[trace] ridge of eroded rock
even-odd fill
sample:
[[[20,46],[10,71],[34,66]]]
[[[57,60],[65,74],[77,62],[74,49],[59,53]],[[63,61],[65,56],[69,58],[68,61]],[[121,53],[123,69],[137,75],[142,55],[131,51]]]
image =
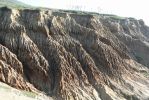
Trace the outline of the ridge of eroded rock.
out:
[[[149,28],[140,20],[125,18],[127,19],[113,19],[106,16],[83,14],[68,13],[64,12],[63,13],[52,10],[43,11],[37,10],[24,10],[0,9],[0,47],[1,53],[0,58],[0,80],[14,87],[27,90],[31,90],[35,88],[40,91],[45,92],[48,96],[52,96],[54,99],[61,100],[97,100],[104,99],[102,100],[127,99],[145,99],[149,98],[149,89],[148,82],[149,84],[148,75],[148,69],[149,65],[147,60],[149,57],[147,54],[149,49],[148,36]],[[11,81],[15,81],[16,85]],[[6,68],[7,73],[4,72]]]

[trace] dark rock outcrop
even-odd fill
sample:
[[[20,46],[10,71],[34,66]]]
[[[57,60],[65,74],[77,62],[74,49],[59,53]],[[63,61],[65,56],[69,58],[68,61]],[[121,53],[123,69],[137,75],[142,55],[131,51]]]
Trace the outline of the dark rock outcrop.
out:
[[[14,87],[30,91],[36,89],[43,92],[57,100],[121,100],[126,99],[130,100],[149,99],[149,79],[148,81],[149,73],[148,69],[149,65],[149,57],[148,53],[149,49],[149,29],[142,20],[137,20],[128,18],[122,19],[114,19],[109,16],[103,16],[95,14],[83,14],[61,12],[52,10],[24,10],[4,9],[0,9],[0,76],[0,80]]]

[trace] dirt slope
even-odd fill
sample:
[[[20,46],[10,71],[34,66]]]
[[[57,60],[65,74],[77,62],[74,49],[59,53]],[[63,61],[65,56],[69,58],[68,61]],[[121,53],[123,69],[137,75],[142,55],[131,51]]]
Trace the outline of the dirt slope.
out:
[[[42,91],[48,96],[58,100],[127,100],[145,100],[149,99],[149,73],[148,69],[149,65],[148,58],[149,60],[149,29],[142,20],[138,20],[130,18],[114,18],[110,16],[93,14],[81,14],[52,10],[20,10],[1,8],[0,11],[0,82],[1,81],[13,87],[24,90],[31,91]]]

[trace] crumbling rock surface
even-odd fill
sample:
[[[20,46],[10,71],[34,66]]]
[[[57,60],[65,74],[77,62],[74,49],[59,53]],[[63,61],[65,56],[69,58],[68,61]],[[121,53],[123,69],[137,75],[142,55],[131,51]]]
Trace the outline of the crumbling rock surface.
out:
[[[129,18],[121,19],[114,19],[109,16],[103,16],[95,14],[81,14],[51,10],[45,10],[41,11],[37,10],[28,10],[0,9],[0,79],[1,81],[19,89],[30,91],[36,89],[43,92],[48,96],[56,100],[127,100],[145,100],[149,99],[149,73],[148,69],[149,65],[149,29],[142,20],[137,20]]]

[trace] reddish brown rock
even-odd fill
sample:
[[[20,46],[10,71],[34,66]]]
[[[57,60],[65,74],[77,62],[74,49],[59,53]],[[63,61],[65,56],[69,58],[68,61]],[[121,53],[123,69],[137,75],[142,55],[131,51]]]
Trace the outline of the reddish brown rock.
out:
[[[0,51],[1,49],[0,58],[0,77],[1,81],[17,88],[28,90],[33,90],[33,88],[43,92],[57,100],[101,100],[99,99],[107,100],[144,99],[149,99],[148,73],[148,51],[149,47],[148,38],[148,32],[149,28],[141,21],[133,20],[129,18],[123,19],[113,19],[110,16],[93,14],[87,14],[83,13],[81,14],[52,10],[43,11],[37,10],[17,10],[5,9],[7,10],[0,9],[0,29]]]

